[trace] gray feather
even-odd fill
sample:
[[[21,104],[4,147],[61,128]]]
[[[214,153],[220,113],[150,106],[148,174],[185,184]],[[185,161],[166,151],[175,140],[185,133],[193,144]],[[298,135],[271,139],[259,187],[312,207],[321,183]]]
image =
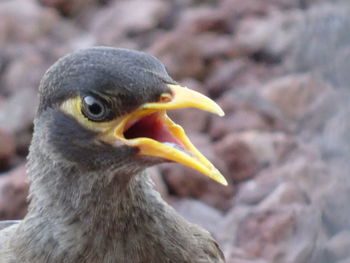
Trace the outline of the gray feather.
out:
[[[31,181],[28,213],[22,221],[6,221],[0,224],[0,263],[168,263],[224,263],[223,255],[210,234],[205,230],[184,220],[174,209],[165,203],[154,189],[148,176],[143,172],[146,167],[158,163],[134,157],[136,151],[133,147],[113,146],[95,142],[95,134],[61,112],[57,106],[63,100],[88,88],[111,94],[117,94],[119,99],[134,90],[135,99],[129,110],[143,103],[151,101],[167,88],[165,82],[172,82],[161,63],[154,58],[143,53],[111,48],[96,48],[86,51],[81,51],[62,59],[47,72],[40,86],[40,104],[38,114],[36,118],[33,137],[28,158],[28,171]],[[140,69],[137,74],[128,71],[130,67]],[[119,80],[124,88],[111,85]],[[115,110],[120,113],[125,111],[125,106]],[[128,81],[132,75],[133,83]],[[94,86],[101,83],[109,85]]]

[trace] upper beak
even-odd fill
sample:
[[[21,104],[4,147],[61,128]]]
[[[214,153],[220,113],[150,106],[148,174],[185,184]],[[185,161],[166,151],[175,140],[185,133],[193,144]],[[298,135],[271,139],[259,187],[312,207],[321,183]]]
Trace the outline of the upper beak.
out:
[[[139,154],[149,156],[158,157],[177,162],[193,168],[222,184],[227,186],[227,181],[218,170],[214,167],[212,163],[199,152],[186,135],[182,127],[174,123],[166,114],[166,110],[189,107],[196,108],[211,112],[220,116],[224,116],[222,109],[213,101],[209,98],[195,91],[176,85],[168,85],[172,94],[162,94],[160,102],[148,103],[145,104],[135,111],[123,117],[113,131],[113,137],[124,142],[126,145],[139,148]]]

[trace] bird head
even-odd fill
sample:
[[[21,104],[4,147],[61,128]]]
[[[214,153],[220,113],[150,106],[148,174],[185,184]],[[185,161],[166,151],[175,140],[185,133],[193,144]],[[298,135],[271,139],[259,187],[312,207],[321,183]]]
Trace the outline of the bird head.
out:
[[[130,50],[104,47],[96,47],[75,52],[60,59],[45,73],[39,88],[39,108],[35,122],[35,126],[40,148],[55,162],[63,161],[87,170],[98,170],[113,169],[118,170],[118,174],[132,174],[149,166],[166,161],[177,162],[195,169],[222,184],[227,184],[226,180],[214,166],[196,148],[186,135],[182,127],[172,121],[167,115],[167,110],[190,107],[196,108],[223,116],[223,112],[217,104],[207,97],[195,91],[181,86],[169,76],[163,64],[154,57],[144,53]]]

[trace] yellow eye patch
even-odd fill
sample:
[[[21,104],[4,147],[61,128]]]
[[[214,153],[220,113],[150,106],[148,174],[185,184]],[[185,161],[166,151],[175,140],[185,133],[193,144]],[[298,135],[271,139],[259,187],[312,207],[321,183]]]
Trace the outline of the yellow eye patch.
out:
[[[82,112],[82,99],[80,96],[76,96],[65,101],[61,104],[60,109],[65,113],[71,116],[83,126],[90,130],[101,133],[105,133],[109,131],[114,127],[120,122],[119,118],[110,121],[104,122],[95,122],[90,120],[86,117],[84,115]]]

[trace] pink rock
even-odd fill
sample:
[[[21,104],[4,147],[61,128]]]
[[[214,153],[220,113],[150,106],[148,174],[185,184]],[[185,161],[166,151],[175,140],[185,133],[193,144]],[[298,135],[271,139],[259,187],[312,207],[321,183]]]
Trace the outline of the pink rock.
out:
[[[85,9],[92,5],[97,3],[100,0],[39,0],[40,3],[45,6],[54,8],[59,11],[62,15],[66,16],[70,16],[79,14],[80,13]]]
[[[350,187],[348,183],[344,183],[345,178],[347,178],[347,174],[337,174],[333,171],[331,176],[334,176],[333,180],[329,180],[327,185],[323,185],[323,187],[318,190],[314,196],[314,204],[322,210],[325,223],[325,225],[331,233],[336,233],[350,227],[350,212],[348,208],[348,202],[350,195]]]
[[[8,169],[10,164],[11,158],[13,158],[15,154],[16,147],[15,142],[15,140],[11,134],[2,130],[0,130],[0,171],[4,169]]]
[[[256,205],[269,195],[278,185],[281,179],[281,175],[279,173],[278,169],[273,168],[269,168],[263,170],[253,179],[243,183],[239,187],[235,200],[237,204],[248,205]]]
[[[328,242],[326,246],[326,252],[325,252],[327,260],[330,262],[338,262],[343,259],[344,260],[350,256],[349,250],[350,244],[350,232],[346,230],[345,230],[341,232],[332,237]]]
[[[1,129],[9,133],[17,133],[24,130],[29,128],[32,124],[35,114],[38,101],[36,92],[30,89],[24,89],[19,92],[15,94],[7,100],[6,104],[0,108],[0,129]],[[17,105],[21,105],[20,107]]]
[[[251,130],[249,131],[241,132],[238,136],[244,141],[255,154],[258,160],[259,166],[275,165],[286,159],[292,152],[298,146],[295,138],[280,132],[263,132],[256,130]]]
[[[297,186],[291,182],[284,182],[279,185],[268,197],[259,204],[258,209],[265,210],[271,209],[273,208],[277,208],[282,205],[295,203],[298,204],[308,204],[309,201],[306,194]]]
[[[281,262],[308,263],[311,256],[316,250],[313,243],[316,236],[320,234],[319,238],[321,241],[321,234],[322,230],[320,213],[316,210],[296,205],[282,207],[275,209],[252,213],[239,224],[237,236],[237,246],[242,248],[245,252],[257,258],[262,258],[270,262]]]
[[[1,22],[0,25],[0,42],[3,46],[5,42],[17,43],[15,42],[30,43],[34,42],[37,38],[51,29],[58,21],[58,16],[54,11],[42,7],[34,0],[16,0],[10,1],[1,2],[0,9]]]
[[[265,121],[262,116],[258,113],[253,111],[242,110],[238,110],[233,114],[228,114],[223,118],[211,118],[211,121],[209,133],[212,138],[216,140],[224,138],[227,135],[234,132],[239,132],[247,130],[269,130],[269,125]]]
[[[228,186],[223,186],[196,171],[187,167],[176,164],[166,164],[161,166],[162,174],[169,189],[169,193],[181,197],[192,197],[203,201],[210,205],[220,209],[221,210],[227,210],[231,205],[235,187],[231,184]],[[230,183],[230,177],[227,177],[227,172],[225,164],[215,153],[212,148],[208,137],[198,134],[191,134],[189,137],[193,143],[222,173],[228,180]]]
[[[220,223],[223,218],[223,216],[221,212],[214,208],[209,206],[204,203],[197,200],[192,199],[188,199],[177,199],[172,201],[171,204],[177,211],[189,221],[196,224],[200,225],[209,231],[214,234],[217,229],[217,224]]]
[[[153,44],[147,51],[159,58],[166,66],[173,77],[178,80],[184,78],[192,77],[194,78],[198,78],[204,75],[206,69],[203,62],[203,59],[198,48],[198,39],[194,36],[188,35],[177,31],[174,32],[166,35]]]
[[[239,78],[252,66],[248,61],[243,59],[238,60],[230,61],[214,69],[214,70],[208,77],[206,82],[206,86],[210,94],[215,97],[219,95],[225,91],[236,86],[237,80]]]
[[[267,16],[253,16],[240,20],[237,26],[236,33],[236,40],[241,46],[245,46],[248,53],[251,54],[261,54],[265,56],[260,58],[268,62],[277,62],[280,60],[280,56],[284,55],[291,47],[293,45],[299,31],[299,23],[302,18],[300,11],[288,12],[289,13],[276,11],[271,13]]]
[[[229,173],[227,179],[231,182],[237,183],[251,178],[257,173],[258,169],[258,164],[257,159],[255,155],[244,141],[240,137],[235,134],[230,134],[222,140],[215,144],[215,151],[218,155],[226,164],[228,168]]]
[[[248,130],[258,130],[263,131],[280,130],[285,131],[291,129],[285,121],[279,109],[261,95],[259,90],[252,88],[243,88],[245,89],[230,90],[223,95],[218,101],[218,102],[222,107],[226,114],[224,118],[221,119],[217,118],[212,119],[212,122],[209,129],[209,133],[215,140],[230,133]]]
[[[181,15],[178,21],[176,29],[182,32],[193,34],[197,34],[210,31],[213,32],[224,32],[228,30],[228,28],[225,19],[221,10],[210,7],[198,7],[185,9]]]
[[[128,1],[114,1],[107,7],[99,10],[91,21],[91,27],[97,43],[107,45],[118,46],[122,43],[129,43],[132,45],[124,47],[132,48],[135,43],[127,39],[127,35],[136,35],[154,28],[167,16],[169,6],[166,1],[156,0],[152,0],[145,2],[141,0],[132,0]]]
[[[286,117],[292,120],[298,121],[302,119],[309,110],[312,105],[323,92],[327,92],[330,88],[328,85],[321,80],[313,77],[307,74],[300,74],[298,75],[291,75],[274,80],[267,84],[262,90],[265,97],[277,106],[283,113]]]
[[[235,29],[236,23],[245,18],[254,17],[258,17],[267,16],[271,12],[276,11],[276,9],[296,8],[300,7],[300,1],[296,0],[253,0],[249,1],[231,0],[225,0],[220,3],[220,9],[222,9],[225,14],[225,16],[233,29],[231,30]]]
[[[0,177],[0,220],[9,219],[20,219],[24,217],[26,213],[27,206],[27,202],[26,200],[28,192],[28,185],[26,171],[25,166],[20,166],[14,170]]]
[[[37,90],[41,78],[49,66],[42,55],[37,50],[29,49],[21,52],[23,53],[13,58],[6,68],[4,72],[4,81],[3,79],[4,90],[11,94],[14,93],[19,93],[23,92],[23,89],[28,89]]]
[[[225,63],[227,59],[231,58],[235,58],[242,57],[246,53],[244,47],[237,44],[232,35],[227,35],[219,34],[211,32],[204,32],[199,35],[198,45],[200,52],[201,56],[206,60],[211,61],[213,69],[215,70],[215,64],[218,60],[218,66],[223,70],[225,70]],[[221,61],[225,58],[225,62],[221,62]]]

